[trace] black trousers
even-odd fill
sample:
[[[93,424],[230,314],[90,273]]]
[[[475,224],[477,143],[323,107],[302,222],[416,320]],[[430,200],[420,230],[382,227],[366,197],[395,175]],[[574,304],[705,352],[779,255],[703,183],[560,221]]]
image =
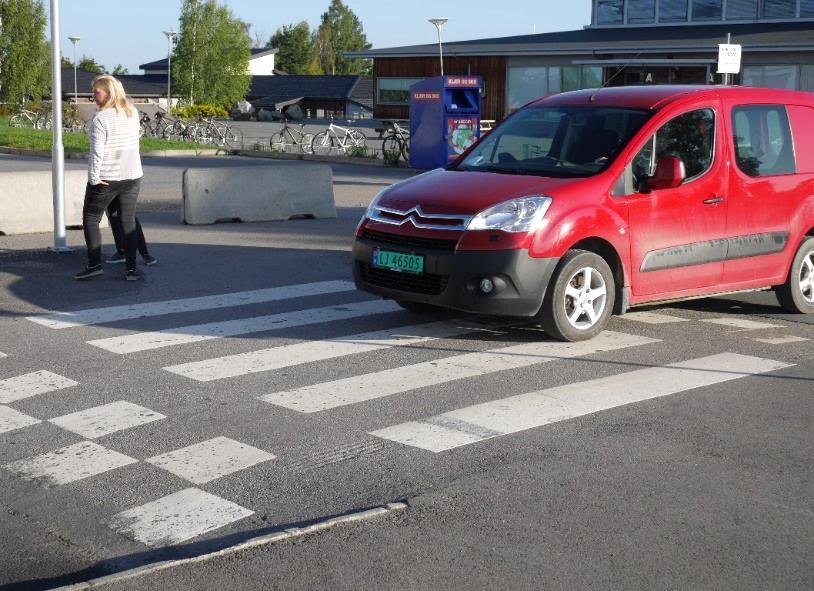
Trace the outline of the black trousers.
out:
[[[114,199],[118,199],[118,209],[123,235],[123,239],[127,270],[136,270],[137,237],[135,222],[135,214],[136,204],[140,189],[140,179],[118,181],[105,181],[110,184],[87,185],[85,195],[83,211],[83,230],[88,252],[88,266],[93,267],[101,264],[101,234],[99,226],[102,217],[107,207]]]
[[[125,253],[124,240],[124,234],[121,222],[120,211],[120,203],[117,197],[106,208],[106,212],[114,239],[117,253]],[[135,226],[137,238],[137,250],[144,258],[150,255],[146,244],[146,240],[138,217],[135,217]]]

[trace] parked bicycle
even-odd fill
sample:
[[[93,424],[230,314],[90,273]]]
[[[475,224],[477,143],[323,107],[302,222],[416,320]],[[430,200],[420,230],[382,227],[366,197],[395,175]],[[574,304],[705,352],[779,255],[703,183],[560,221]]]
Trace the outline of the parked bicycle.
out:
[[[9,120],[9,126],[20,128],[26,127],[38,129],[51,129],[48,125],[49,118],[45,116],[42,110],[32,110],[26,109],[24,105],[20,104],[17,111]]]
[[[167,126],[164,130],[163,138],[168,140],[189,142],[193,141],[193,138],[195,130],[195,124],[181,119],[176,119],[172,124]]]
[[[390,126],[385,132],[383,143],[383,153],[398,153],[404,160],[409,160],[409,129],[401,126],[398,121],[390,121]]]
[[[313,153],[312,144],[314,138],[313,134],[304,132],[305,124],[300,124],[297,128],[289,124],[288,120],[284,118],[283,125],[279,131],[272,135],[270,139],[270,145],[272,150],[284,152],[293,147],[302,152],[307,153]]]
[[[219,121],[203,118],[200,123],[196,125],[192,137],[193,141],[197,143],[206,143],[218,146],[226,146],[233,149],[241,148],[243,145],[243,135],[240,129]]]
[[[324,155],[330,154],[335,147],[339,153],[344,154],[348,149],[359,148],[364,148],[366,144],[366,138],[360,131],[347,127],[338,126],[331,121],[328,128],[314,136],[312,144],[313,154]],[[351,120],[347,120],[350,126]]]

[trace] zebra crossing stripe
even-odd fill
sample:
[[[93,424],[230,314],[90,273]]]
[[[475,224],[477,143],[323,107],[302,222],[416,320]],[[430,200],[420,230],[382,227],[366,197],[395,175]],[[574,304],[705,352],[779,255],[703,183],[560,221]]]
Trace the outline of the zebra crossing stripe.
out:
[[[78,385],[79,383],[49,371],[42,370],[6,379],[0,381],[0,404],[6,404],[45,393]]]
[[[491,438],[509,434],[617,407],[785,368],[792,365],[776,361],[731,353],[723,353],[678,363],[618,374],[612,376],[519,395],[463,408],[422,420],[409,422],[375,431],[371,435],[436,453]]]
[[[252,515],[253,511],[196,488],[188,488],[144,505],[117,514],[109,522],[110,527],[121,534],[151,547],[161,547],[177,544],[227,525],[233,522]]]
[[[251,374],[340,357],[353,354],[395,347],[417,346],[432,340],[454,336],[477,330],[483,326],[474,323],[441,321],[340,337],[328,340],[304,342],[200,361],[165,367],[167,371],[198,381],[205,382]]]
[[[335,305],[324,307],[250,318],[180,327],[158,331],[140,333],[88,341],[88,344],[119,354],[131,353],[203,341],[213,339],[329,322],[398,311],[402,308],[393,302],[382,300],[375,300],[348,304]]]
[[[199,297],[82,310],[73,312],[55,312],[45,315],[29,316],[28,320],[53,329],[61,329],[79,326],[105,324],[124,320],[206,310],[243,306],[309,296],[328,294],[355,290],[354,284],[346,281],[328,281],[311,283]]]
[[[0,358],[4,358],[8,355],[2,352],[0,352]]]
[[[654,339],[609,331],[605,331],[591,340],[573,343],[549,341],[528,343],[449,357],[339,380],[261,396],[260,400],[301,412],[311,413],[388,396],[406,391],[472,377],[519,368],[561,359],[565,359],[658,342]]]
[[[0,433],[3,433],[27,427],[41,422],[39,419],[26,415],[6,406],[0,405]]]
[[[84,441],[52,452],[7,464],[3,467],[27,480],[40,480],[47,486],[55,486],[77,481],[121,467],[138,462],[138,460],[108,449],[91,441]]]
[[[688,319],[662,314],[644,311],[639,311],[635,312],[627,312],[622,318],[626,320],[631,320],[648,324],[661,324],[685,322],[689,320]]]
[[[58,417],[48,420],[53,424],[84,437],[88,439],[92,439],[166,418],[165,416],[149,409],[126,401],[119,401]]]
[[[724,317],[720,318],[706,319],[700,321],[702,322],[743,329],[748,330],[754,330],[772,328],[786,328],[782,325],[774,324],[749,320],[744,318],[728,317]]]

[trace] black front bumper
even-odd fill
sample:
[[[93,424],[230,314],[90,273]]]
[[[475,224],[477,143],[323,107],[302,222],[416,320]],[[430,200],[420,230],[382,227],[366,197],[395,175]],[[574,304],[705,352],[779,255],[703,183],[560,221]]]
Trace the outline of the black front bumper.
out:
[[[530,257],[526,250],[469,251],[440,251],[432,249],[412,248],[356,237],[353,248],[353,268],[355,283],[359,289],[395,300],[425,303],[447,308],[482,314],[530,317],[539,311],[547,287],[559,259]],[[389,250],[424,256],[424,273],[418,274],[381,269],[370,265],[374,248]],[[479,285],[483,278],[490,278],[496,288],[490,294],[482,294]]]

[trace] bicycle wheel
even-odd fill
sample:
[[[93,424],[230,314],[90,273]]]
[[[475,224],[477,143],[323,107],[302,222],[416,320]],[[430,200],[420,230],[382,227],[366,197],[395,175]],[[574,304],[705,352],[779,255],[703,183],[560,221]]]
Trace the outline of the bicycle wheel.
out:
[[[39,129],[52,130],[53,128],[53,122],[52,115],[49,113],[45,114],[41,114],[35,121],[35,127]]]
[[[313,154],[313,146],[312,146],[314,138],[313,134],[307,133],[302,135],[299,145],[299,149],[304,153],[309,154]]]
[[[225,137],[227,146],[232,149],[242,149],[244,139],[242,131],[238,128],[232,128],[227,125],[226,128],[226,135]]]
[[[212,134],[210,129],[208,125],[197,125],[194,129],[192,137],[194,143],[208,144],[212,143]]]
[[[282,131],[279,131],[271,136],[270,141],[271,150],[275,151],[282,152],[286,151],[286,139]]]
[[[327,131],[324,131],[317,134],[313,139],[312,146],[313,153],[319,155],[329,155],[334,147],[334,140],[331,134]]]
[[[366,137],[360,131],[353,129],[349,129],[349,135],[351,142],[351,147],[365,148],[366,144]]]
[[[9,120],[9,126],[17,128],[28,127],[33,127],[32,122],[22,114],[14,114]]]
[[[385,155],[389,155],[395,160],[395,156],[391,156],[396,153],[403,155],[403,147],[401,139],[398,135],[392,134],[385,137],[383,141],[382,150]]]

